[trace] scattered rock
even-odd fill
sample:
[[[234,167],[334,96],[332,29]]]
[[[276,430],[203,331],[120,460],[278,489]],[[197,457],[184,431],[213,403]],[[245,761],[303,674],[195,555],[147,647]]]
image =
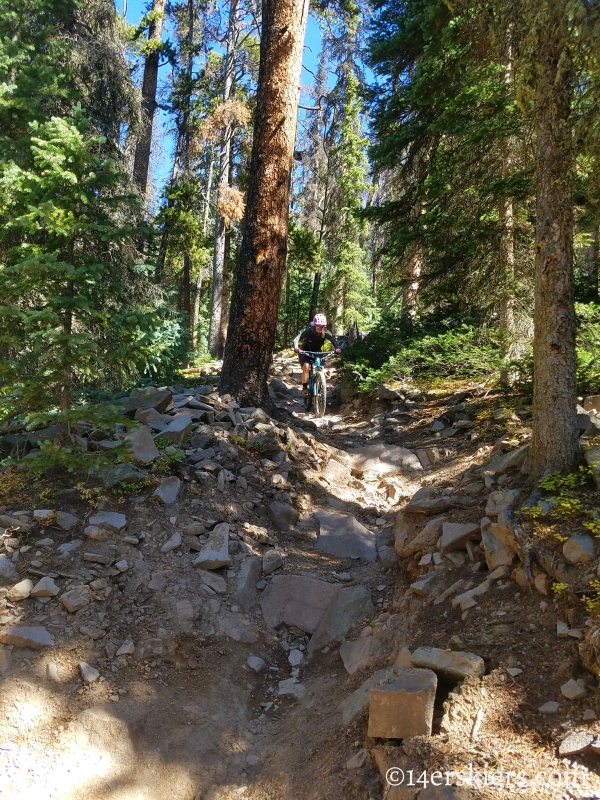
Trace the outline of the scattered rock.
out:
[[[277,529],[283,532],[287,532],[298,523],[299,517],[298,511],[288,504],[275,501],[269,505],[269,514],[273,523]]]
[[[332,512],[316,511],[313,516],[319,521],[320,531],[316,545],[317,550],[343,558],[361,557],[371,562],[375,562],[377,557],[376,534],[366,528],[351,515]]]
[[[190,414],[181,414],[173,419],[173,420],[165,429],[160,432],[160,438],[169,440],[176,445],[181,444],[191,433],[194,427],[194,422]]]
[[[447,518],[443,516],[431,519],[415,538],[401,548],[398,554],[401,558],[408,558],[424,550],[434,547],[442,532],[442,525],[446,522]]]
[[[444,522],[442,526],[442,537],[440,549],[444,553],[465,549],[467,541],[476,541],[480,539],[481,535],[480,525],[475,523],[454,523]]]
[[[324,647],[334,641],[340,641],[346,634],[361,618],[372,615],[374,611],[369,591],[363,586],[353,586],[340,589],[327,606],[306,648],[309,654]]]
[[[302,651],[298,649],[291,649],[288,655],[288,661],[292,667],[296,667],[301,663],[304,658],[304,655]]]
[[[74,613],[84,607],[88,604],[88,599],[83,595],[79,589],[73,589],[61,595],[60,600],[63,605],[70,613]]]
[[[175,476],[169,476],[171,477],[164,478],[154,492],[152,496],[157,498],[162,503],[166,505],[171,505],[177,500],[181,486],[181,480]]]
[[[13,562],[5,554],[0,554],[0,585],[4,585],[4,586],[12,584],[17,580],[19,576]]]
[[[376,644],[373,636],[366,636],[353,641],[348,641],[343,643],[340,648],[340,655],[344,664],[346,671],[351,675],[368,667],[374,658],[376,649]]]
[[[250,656],[246,662],[249,668],[258,673],[262,672],[266,666],[266,662],[262,658],[255,656]]]
[[[29,579],[25,579],[11,587],[7,595],[8,599],[13,602],[21,601],[27,599],[31,594],[33,587],[33,582]]]
[[[560,707],[559,703],[555,701],[548,701],[538,708],[538,712],[545,714],[553,714],[557,712]]]
[[[504,566],[511,566],[516,556],[515,552],[494,535],[491,522],[488,518],[484,518],[481,522],[481,528],[482,544],[487,565],[489,570],[493,571],[499,567]],[[493,527],[498,529],[498,526]]]
[[[106,512],[102,511],[95,514],[89,518],[89,525],[110,531],[114,533],[119,533],[126,527],[127,523],[125,515],[117,512]]]
[[[182,538],[181,534],[177,530],[170,538],[166,543],[162,545],[161,550],[162,553],[167,553],[172,551],[180,547],[182,543]]]
[[[133,655],[135,652],[135,646],[132,640],[128,640],[120,646],[116,653],[116,656],[129,655]]]
[[[133,431],[126,435],[125,441],[130,443],[134,458],[138,461],[145,464],[151,462],[161,455],[155,443],[150,428],[145,426],[141,428]]]
[[[485,664],[481,657],[472,653],[448,650],[432,647],[420,647],[411,655],[411,662],[413,667],[429,669],[433,671],[438,675],[457,681],[469,676],[480,677],[485,673]]]
[[[570,731],[561,741],[558,747],[558,755],[562,757],[574,755],[583,752],[591,745],[595,738],[594,734],[587,731]]]
[[[60,677],[58,671],[57,665],[53,662],[49,662],[46,667],[46,676],[49,681],[56,683],[60,683]]]
[[[517,502],[520,496],[520,490],[501,490],[491,492],[488,499],[485,511],[486,515],[495,515],[505,511],[513,509]]]
[[[184,633],[192,633],[193,628],[196,617],[196,613],[190,599],[184,598],[175,602],[175,614],[178,630]]]
[[[154,409],[160,413],[164,412],[172,402],[172,395],[170,391],[166,389],[159,389],[155,387],[134,388],[129,398],[127,399],[123,413],[128,417],[133,418],[138,410],[145,410]]]
[[[262,570],[265,575],[268,575],[272,573],[283,565],[283,559],[279,550],[275,549],[272,549],[265,552],[262,561]]]
[[[587,691],[583,686],[574,679],[571,679],[561,686],[561,692],[568,700],[576,700],[581,698],[586,695]]]
[[[219,523],[213,530],[208,542],[204,546],[197,557],[193,562],[193,566],[197,566],[209,570],[230,566],[231,562],[231,557],[229,551],[229,523]]]
[[[100,676],[100,672],[85,662],[79,662],[79,667],[84,683],[91,684],[98,680]]]
[[[40,649],[54,645],[54,639],[50,633],[43,627],[37,625],[32,627],[15,627],[6,629],[0,633],[0,642],[22,648]]]
[[[369,700],[369,715],[368,736],[387,739],[406,738],[423,735],[430,736],[432,731],[433,712],[437,685],[437,675],[430,670],[399,667],[392,668],[375,672]]]
[[[568,562],[574,565],[582,565],[590,562],[594,556],[594,541],[588,534],[577,534],[570,537],[563,545],[563,555]]]
[[[278,693],[279,696],[291,696],[301,701],[306,695],[306,687],[293,677],[279,682]]]
[[[224,594],[227,590],[227,583],[223,577],[207,570],[198,569],[197,574],[203,584],[209,587],[214,592],[218,594]]]
[[[241,564],[236,579],[236,587],[234,593],[235,600],[245,609],[250,609],[255,602],[261,568],[261,559],[257,556],[248,556]]]

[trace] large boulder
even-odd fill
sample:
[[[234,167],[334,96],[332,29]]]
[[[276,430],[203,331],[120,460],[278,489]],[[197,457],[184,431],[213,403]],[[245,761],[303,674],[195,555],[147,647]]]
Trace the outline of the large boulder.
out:
[[[408,472],[418,472],[423,470],[421,463],[416,455],[411,450],[393,445],[379,443],[356,448],[352,453],[352,471],[359,474],[364,473],[372,477],[382,477],[388,475],[395,475]]]

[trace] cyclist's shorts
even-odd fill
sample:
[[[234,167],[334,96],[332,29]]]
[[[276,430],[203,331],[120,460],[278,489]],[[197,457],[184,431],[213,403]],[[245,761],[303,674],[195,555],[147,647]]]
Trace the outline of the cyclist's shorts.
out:
[[[314,359],[304,354],[299,354],[298,356],[300,365],[302,365],[306,363],[312,363]]]

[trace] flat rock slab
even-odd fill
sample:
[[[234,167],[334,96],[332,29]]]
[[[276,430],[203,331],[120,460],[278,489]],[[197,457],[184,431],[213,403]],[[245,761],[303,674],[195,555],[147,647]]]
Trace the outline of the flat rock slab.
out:
[[[89,526],[90,525],[117,533],[121,532],[127,525],[126,515],[116,512],[98,512],[88,519]]]
[[[142,463],[150,463],[161,455],[154,441],[150,427],[144,426],[143,428],[133,431],[126,436],[125,440],[130,443],[133,455],[136,460]]]
[[[229,638],[241,643],[250,644],[256,643],[257,639],[251,628],[247,625],[236,615],[226,609],[221,609],[217,617],[213,620],[217,636]]]
[[[376,535],[373,531],[370,531],[350,515],[332,512],[316,511],[313,516],[319,521],[320,531],[315,549],[343,558],[361,557],[371,562],[375,562],[377,558]]]
[[[255,601],[257,589],[256,584],[260,577],[261,567],[261,559],[257,556],[247,556],[241,564],[236,579],[236,584],[234,594],[235,599],[241,606],[247,610],[251,608]]]
[[[282,623],[295,626],[308,633],[314,632],[331,602],[341,590],[341,586],[323,581],[309,576],[293,575],[275,575],[260,600],[264,620],[267,627],[272,630]]]
[[[42,577],[33,588],[31,594],[34,597],[52,597],[59,594],[59,588],[51,577]]]
[[[419,647],[411,656],[411,663],[413,667],[429,669],[441,676],[456,680],[461,680],[468,676],[481,677],[485,672],[485,664],[481,657],[473,653],[445,650],[433,647]]]
[[[172,504],[177,500],[181,486],[181,480],[175,476],[169,476],[171,477],[164,478],[154,492],[152,496],[157,498],[162,503],[166,505]]]
[[[465,549],[467,541],[479,540],[481,537],[481,529],[479,524],[475,523],[454,523],[444,522],[442,528],[442,537],[440,550],[444,553]]]
[[[59,527],[64,530],[70,530],[78,524],[79,520],[76,516],[65,512],[59,512],[47,509],[38,509],[33,512],[34,519],[38,522],[43,523],[50,521],[54,527]]]
[[[38,626],[31,627],[13,627],[0,632],[0,642],[22,648],[35,649],[35,650],[54,645],[54,639],[45,627]]]
[[[351,676],[356,672],[364,669],[370,665],[374,657],[375,651],[375,639],[371,636],[366,636],[353,641],[344,642],[340,648],[340,654],[346,670]]]
[[[595,735],[587,731],[572,731],[563,738],[560,743],[558,749],[558,753],[561,757],[578,754],[587,749],[595,739]]]
[[[409,472],[423,471],[423,467],[417,455],[406,448],[380,443],[356,448],[352,453],[352,472],[369,473],[381,476]]]
[[[594,554],[594,541],[588,534],[577,534],[570,537],[563,545],[563,555],[568,562],[575,565],[582,565],[592,561]]]
[[[369,700],[370,690],[373,684],[373,676],[370,676],[360,687],[353,692],[340,704],[340,708],[342,715],[342,722],[343,726],[347,726],[359,718],[369,706]]]
[[[363,586],[352,586],[341,589],[337,595],[333,597],[326,609],[309,642],[307,648],[309,654],[335,641],[341,641],[349,630],[362,618],[373,615],[374,610],[369,591]]]
[[[520,490],[504,490],[494,491],[489,494],[485,511],[487,515],[498,514],[513,509],[519,498],[520,494]]]

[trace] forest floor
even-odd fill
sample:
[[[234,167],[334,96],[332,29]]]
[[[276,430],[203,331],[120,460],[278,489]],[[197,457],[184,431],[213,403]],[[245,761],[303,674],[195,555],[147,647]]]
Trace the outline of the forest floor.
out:
[[[473,607],[462,611],[448,599],[435,603],[445,589],[462,579],[461,590],[484,582],[488,568],[475,550],[437,559],[397,558],[393,549],[400,536],[409,541],[430,518],[422,514],[402,515],[402,509],[419,488],[431,486],[463,499],[444,516],[455,523],[481,520],[487,499],[483,484],[460,482],[469,466],[489,454],[500,436],[526,440],[527,420],[496,421],[492,410],[503,405],[501,396],[465,390],[462,399],[477,406],[477,423],[446,437],[429,429],[458,398],[438,393],[394,415],[392,400],[353,401],[306,429],[295,361],[277,356],[273,376],[283,383],[274,397],[282,413],[294,413],[298,426],[278,464],[239,446],[222,449],[221,464],[238,478],[221,485],[210,477],[200,483],[191,473],[174,505],[157,505],[147,493],[102,502],[102,509],[126,514],[126,533],[105,533],[73,549],[59,547],[78,538],[93,509],[74,492],[56,490],[54,509],[76,515],[80,521],[69,533],[51,526],[35,535],[18,565],[23,578],[35,555],[39,574],[53,574],[62,591],[77,586],[85,601],[80,610],[70,613],[56,597],[2,601],[0,627],[43,626],[54,638],[54,646],[38,650],[9,646],[0,649],[0,800],[167,800],[398,800],[406,798],[600,798],[599,757],[589,746],[583,755],[558,756],[557,747],[571,731],[600,736],[600,700],[595,679],[580,666],[577,637],[557,638],[557,621],[565,620],[574,632],[585,627],[585,613],[573,597],[542,595],[509,579],[494,581]],[[422,645],[471,652],[485,659],[485,675],[438,687],[432,735],[401,742],[368,738],[365,703],[349,715],[347,699],[377,671],[393,665],[402,649]],[[293,575],[317,578],[333,587],[366,586],[373,605],[346,634],[346,641],[365,640],[367,648],[349,675],[335,641],[308,654],[311,625],[266,625],[267,597],[277,579]],[[374,534],[379,554],[377,561],[320,551],[315,515],[348,514]],[[195,568],[186,535],[228,522],[233,552],[230,566],[210,573]],[[406,472],[380,470],[394,445],[428,455],[431,465]],[[474,786],[424,790],[422,770],[452,772],[451,784],[469,783],[454,773],[475,770]],[[286,531],[277,528],[267,506],[274,501],[294,504],[301,518]],[[382,776],[390,765],[415,770],[416,787],[388,790]],[[31,522],[33,509],[19,495],[8,499],[1,512]],[[244,572],[244,563],[274,550],[282,557],[271,561],[272,573]],[[369,445],[383,445],[359,476],[353,458]],[[82,558],[86,551],[127,562],[124,571]],[[560,688],[569,679],[580,680],[582,698],[567,701]],[[310,612],[313,596],[291,598],[291,616]],[[426,574],[437,588],[418,594],[409,587]],[[100,673],[89,684],[82,680],[81,661]],[[163,546],[179,531],[184,543],[167,552]],[[537,710],[550,700],[560,707],[550,715]],[[501,488],[519,485],[516,477]],[[243,467],[248,481],[238,480]]]

